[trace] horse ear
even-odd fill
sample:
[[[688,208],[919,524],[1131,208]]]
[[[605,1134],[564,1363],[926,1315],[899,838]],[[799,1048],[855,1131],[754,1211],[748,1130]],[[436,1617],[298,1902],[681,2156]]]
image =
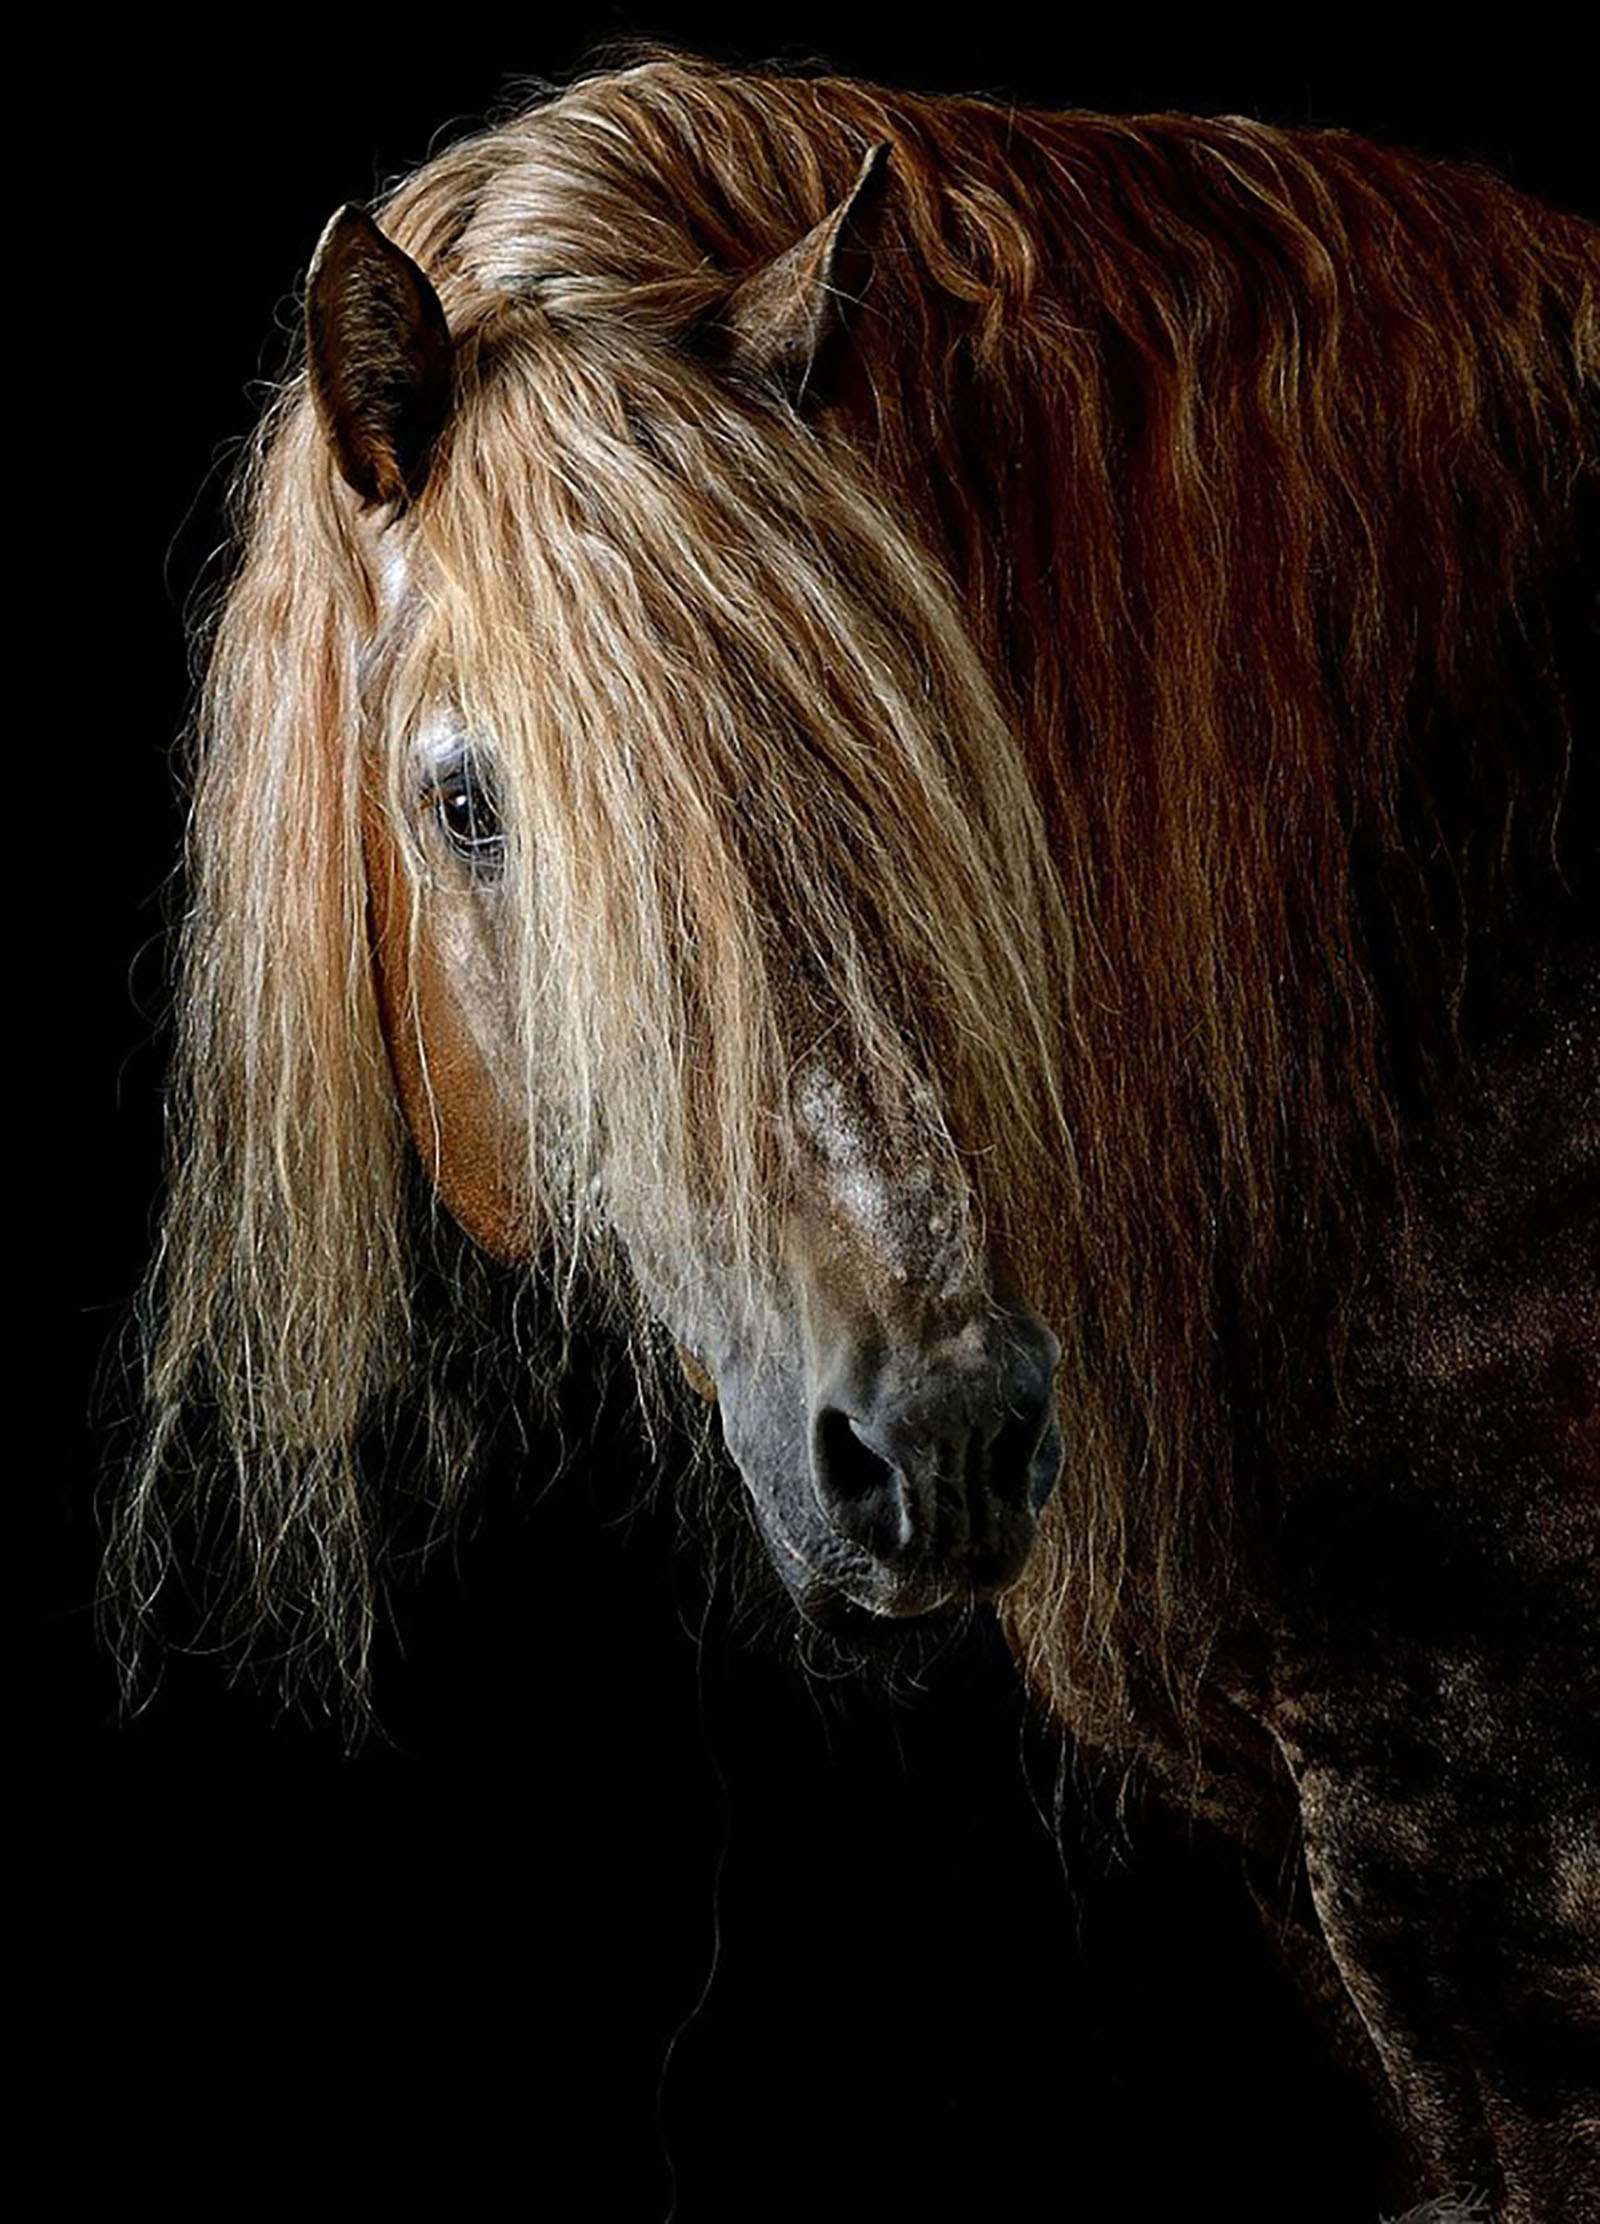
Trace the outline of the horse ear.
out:
[[[314,256],[307,287],[306,312],[310,388],[318,416],[344,478],[367,505],[416,497],[425,482],[433,445],[449,414],[453,388],[454,344],[438,297],[424,272],[382,233],[365,211],[352,204],[341,208],[326,226]]]
[[[740,377],[781,388],[797,404],[825,400],[828,371],[870,277],[872,240],[888,176],[891,143],[879,142],[867,153],[848,196],[793,246],[740,282],[719,317],[727,366]]]

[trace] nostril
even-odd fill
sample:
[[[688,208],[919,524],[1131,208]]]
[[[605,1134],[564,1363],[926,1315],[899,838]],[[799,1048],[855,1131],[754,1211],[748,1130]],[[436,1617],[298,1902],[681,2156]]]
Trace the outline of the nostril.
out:
[[[817,1417],[814,1439],[814,1468],[818,1496],[829,1519],[844,1536],[881,1558],[891,1558],[905,1551],[912,1539],[912,1521],[902,1478],[893,1465],[864,1440],[852,1418],[839,1408],[825,1408]]]
[[[991,1452],[979,1428],[971,1428],[967,1434],[962,1469],[962,1480],[965,1506],[970,1509],[981,1505],[989,1479]]]
[[[810,1441],[814,1503],[833,1533],[898,1576],[938,1576],[987,1586],[1011,1579],[1032,1538],[1034,1524],[1057,1478],[1060,1445],[1054,1417],[1054,1381],[1059,1351],[1047,1328],[1023,1311],[997,1319],[975,1351],[970,1338],[889,1352],[864,1387],[852,1383],[839,1403],[820,1399],[813,1408]]]

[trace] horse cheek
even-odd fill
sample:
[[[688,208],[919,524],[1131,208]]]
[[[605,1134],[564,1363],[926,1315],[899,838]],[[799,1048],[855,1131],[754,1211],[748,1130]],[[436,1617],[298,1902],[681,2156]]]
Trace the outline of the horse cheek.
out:
[[[374,981],[380,1019],[401,1109],[416,1148],[448,1212],[482,1249],[506,1264],[524,1263],[531,1247],[526,1210],[520,1205],[514,1171],[521,1159],[521,1139],[465,1015],[447,969],[427,932],[414,933],[409,883],[387,826],[369,812],[364,830]]]

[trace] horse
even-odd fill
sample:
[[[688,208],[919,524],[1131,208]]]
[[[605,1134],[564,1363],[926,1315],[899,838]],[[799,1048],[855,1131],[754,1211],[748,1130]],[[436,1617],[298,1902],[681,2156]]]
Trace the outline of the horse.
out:
[[[447,1499],[465,1471],[416,1293],[438,1214],[549,1298],[555,1355],[589,1301],[624,1326],[648,1392],[668,1400],[673,1350],[742,1477],[721,1518],[757,1538],[801,1619],[852,1644],[993,1606],[1038,1706],[1084,1748],[1128,1763],[1242,1845],[1268,1905],[1301,1847],[1311,1904],[1272,1917],[1331,2026],[1408,2143],[1411,2200],[1488,2200],[1501,2224],[1600,2216],[1600,1804],[1595,1757],[1600,1501],[1600,796],[1594,610],[1600,482],[1600,235],[1487,174],[1326,131],[1223,118],[1049,114],[666,56],[585,79],[431,158],[372,211],[340,209],[310,266],[303,364],[273,399],[241,483],[241,558],[218,617],[201,701],[165,1229],[152,1283],[148,1443],[120,1515],[110,1563],[135,1620],[169,1576],[183,1494],[211,1487],[229,1505],[240,1618],[359,1694],[368,1669],[380,1520],[360,1447],[397,1400],[425,1417],[411,1455]]]

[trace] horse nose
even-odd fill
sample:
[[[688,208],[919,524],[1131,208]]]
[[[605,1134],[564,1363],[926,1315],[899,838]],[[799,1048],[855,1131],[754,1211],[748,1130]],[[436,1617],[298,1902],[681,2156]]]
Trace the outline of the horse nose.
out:
[[[893,1578],[915,1576],[924,1590],[930,1576],[982,1591],[1000,1587],[1018,1572],[1058,1470],[1059,1446],[1053,1412],[1053,1382],[1060,1347],[1031,1313],[1011,1313],[951,1341],[952,1349],[889,1354],[851,1392],[820,1400],[813,1418],[812,1465],[815,1496],[831,1527]],[[959,1347],[976,1341],[975,1354]]]

